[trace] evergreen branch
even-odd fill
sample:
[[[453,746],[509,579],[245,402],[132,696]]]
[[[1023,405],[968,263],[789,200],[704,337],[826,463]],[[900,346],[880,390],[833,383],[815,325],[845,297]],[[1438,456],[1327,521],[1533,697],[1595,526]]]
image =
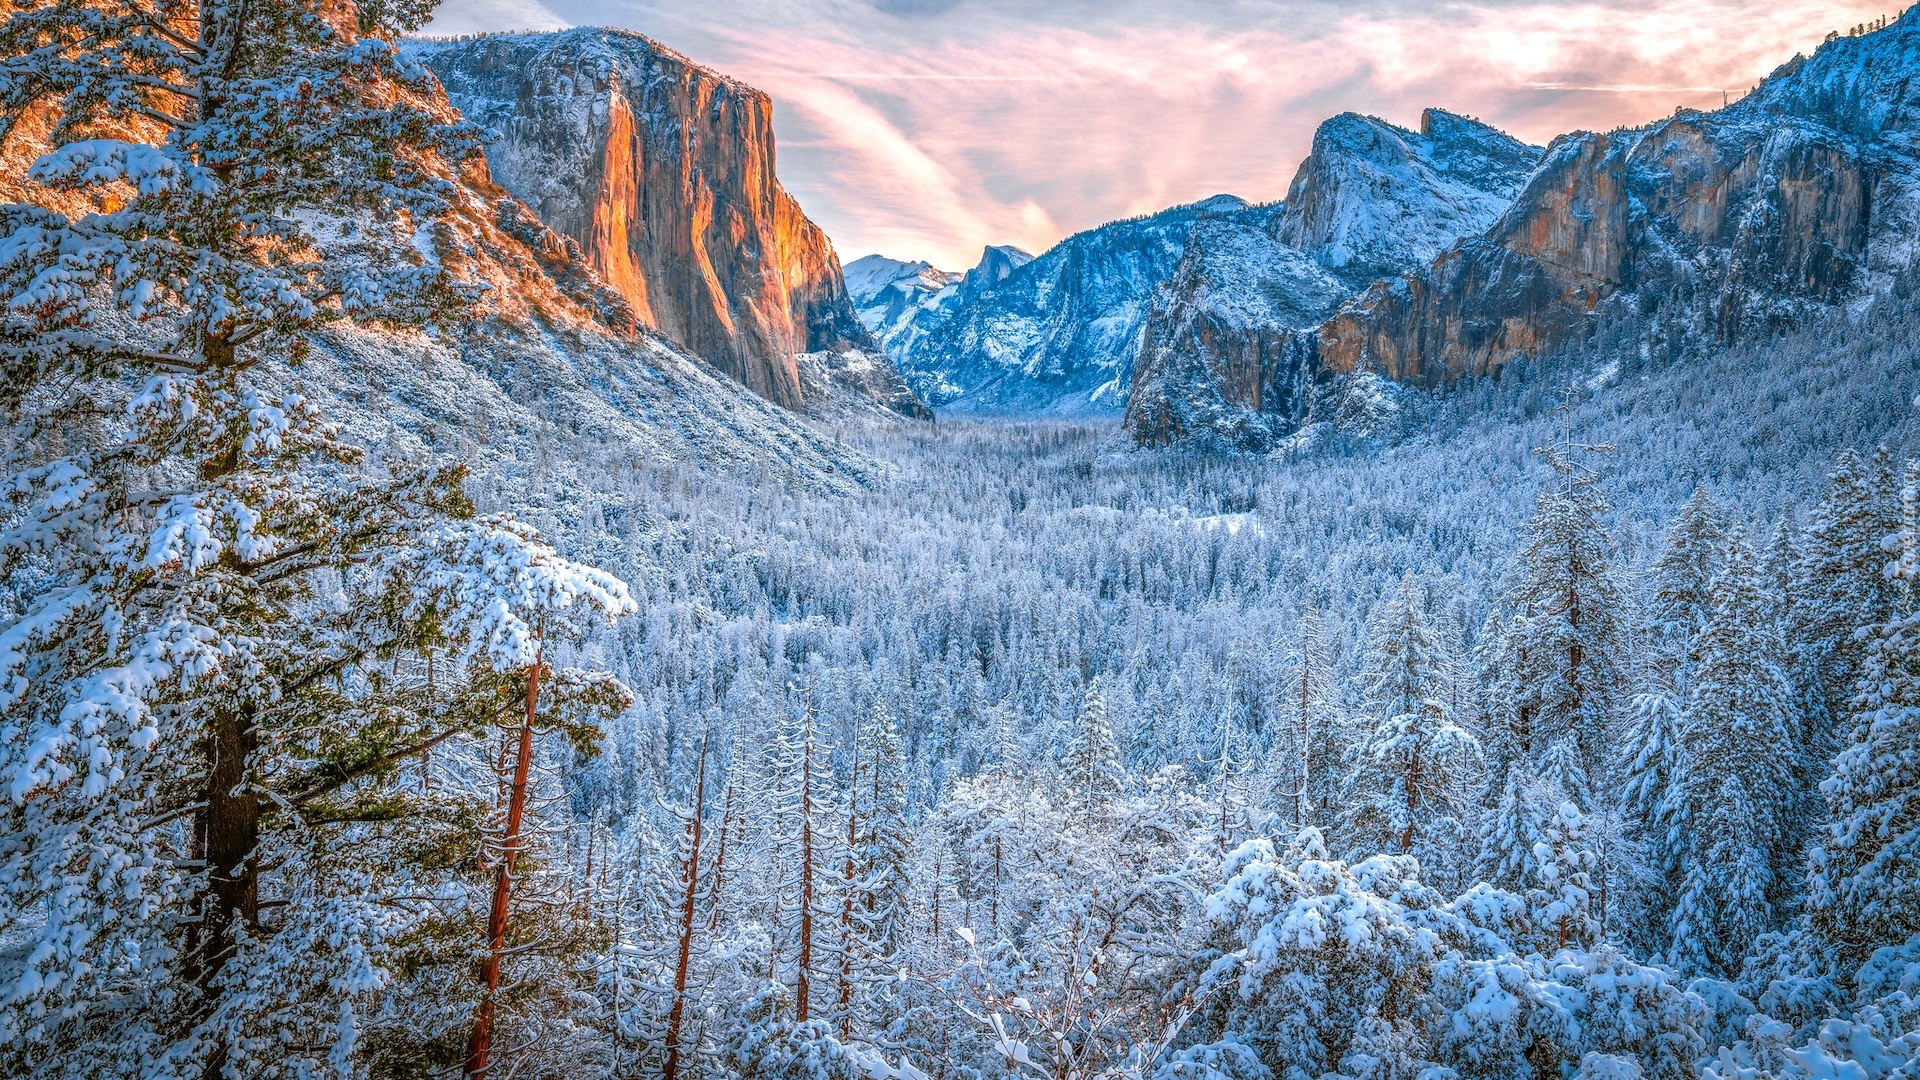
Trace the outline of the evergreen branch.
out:
[[[470,731],[480,725],[475,722],[467,722],[445,730],[428,738],[390,752],[347,765],[330,766],[315,770],[308,775],[326,775],[326,779],[317,783],[309,782],[312,786],[284,800],[289,804],[298,808],[367,774],[397,763],[413,755],[426,752],[459,734]],[[488,722],[495,722],[514,712],[517,706],[507,706],[488,718]]]

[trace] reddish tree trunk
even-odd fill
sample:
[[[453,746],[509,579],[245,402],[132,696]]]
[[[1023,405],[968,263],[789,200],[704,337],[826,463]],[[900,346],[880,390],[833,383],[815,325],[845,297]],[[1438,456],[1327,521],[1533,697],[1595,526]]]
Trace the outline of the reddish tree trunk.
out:
[[[681,1050],[680,1037],[684,1017],[685,995],[694,929],[704,808],[704,771],[708,745],[708,738],[704,735],[699,759],[694,812],[687,824],[688,852],[683,865],[684,898],[680,922],[680,938],[674,985],[674,997],[669,1016],[667,1038],[668,1053],[663,1069],[662,1080],[676,1080]]]
[[[845,886],[841,916],[841,958],[839,976],[839,1001],[841,1037],[843,1041],[851,1038],[851,971],[853,944],[852,919],[854,903],[855,847],[857,843],[857,802],[859,761],[857,748],[858,728],[856,723],[855,732],[856,746],[852,769],[854,779],[849,800],[847,840],[843,874]]]
[[[481,971],[483,993],[468,1043],[463,1075],[471,1080],[484,1080],[488,1070],[494,1014],[494,999],[499,985],[501,962],[509,920],[509,907],[512,873],[519,850],[532,753],[532,739],[537,706],[540,665],[538,660],[529,670],[524,721],[520,733],[510,792],[507,825],[503,843],[503,857],[498,867],[488,923],[488,954]]]
[[[796,979],[796,1021],[804,1024],[809,1018],[810,968],[812,957],[813,871],[814,864],[811,819],[811,767],[813,748],[813,722],[809,705],[803,753],[803,765],[801,781],[801,858],[802,862],[801,901],[799,916],[799,950]]]

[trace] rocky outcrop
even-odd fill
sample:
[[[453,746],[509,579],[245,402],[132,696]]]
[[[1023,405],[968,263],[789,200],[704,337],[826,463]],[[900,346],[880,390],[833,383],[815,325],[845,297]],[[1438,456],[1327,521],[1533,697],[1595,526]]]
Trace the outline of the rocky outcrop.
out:
[[[968,270],[960,279],[959,295],[962,300],[969,301],[977,299],[1009,277],[1015,272],[1034,260],[1035,256],[1017,247],[1009,245],[988,245],[983,251],[981,258],[972,269]]]
[[[1319,369],[1313,331],[1346,300],[1379,276],[1411,270],[1497,220],[1538,160],[1541,152],[1479,122],[1437,110],[1426,110],[1417,133],[1374,118],[1345,113],[1322,124],[1282,206],[1266,216],[1242,214],[1196,224],[1176,274],[1155,296],[1129,393],[1126,427],[1137,443],[1149,446],[1196,438],[1259,451],[1295,429],[1311,410],[1313,382]]]
[[[498,132],[486,155],[493,179],[533,208],[543,222],[578,245],[592,269],[626,300],[639,323],[680,344],[769,400],[799,411],[807,406],[797,356],[874,347],[852,306],[833,247],[776,179],[771,103],[762,92],[698,66],[642,36],[619,30],[583,29],[550,34],[494,35],[448,42],[421,41],[408,46],[442,81],[451,100],[466,116]]]
[[[959,287],[959,301],[910,352],[897,356],[904,375],[930,403],[973,412],[1065,414],[1114,411],[1124,406],[1154,290],[1174,274],[1196,220],[1250,212],[1247,202],[1225,195],[1138,218],[1111,223],[1071,236],[1043,254],[1023,263],[1019,249],[989,248]]]
[[[1376,285],[1321,329],[1318,358],[1331,371],[1373,370],[1425,386],[1492,371],[1517,358],[1563,347],[1612,310],[1722,339],[1794,321],[1813,307],[1845,303],[1910,265],[1920,202],[1913,139],[1920,131],[1914,75],[1920,74],[1920,14],[1910,13],[1886,29],[1864,37],[1838,39],[1778,70],[1750,97],[1714,113],[1684,111],[1642,129],[1562,137],[1510,209],[1490,231],[1406,278]]]
[[[960,285],[966,275],[937,269],[925,261],[910,262],[891,259],[875,254],[857,259],[845,265],[846,286],[863,324],[889,356],[896,359],[909,354],[935,325],[942,321],[960,301]]]
[[[1301,377],[1312,341],[1302,330],[1320,323],[1352,292],[1350,286],[1307,254],[1273,238],[1271,228],[1232,219],[1197,223],[1175,277],[1156,293],[1129,399],[1126,424],[1138,443],[1160,445],[1196,436],[1263,450],[1306,409],[1307,381]]]
[[[1481,233],[1504,212],[1540,160],[1541,151],[1480,122],[1437,109],[1424,110],[1418,131],[1409,131],[1376,118],[1349,113],[1329,119],[1317,129],[1311,151],[1291,183],[1274,233],[1277,241],[1303,251],[1359,288],[1382,276],[1401,273],[1431,261],[1461,237]]]

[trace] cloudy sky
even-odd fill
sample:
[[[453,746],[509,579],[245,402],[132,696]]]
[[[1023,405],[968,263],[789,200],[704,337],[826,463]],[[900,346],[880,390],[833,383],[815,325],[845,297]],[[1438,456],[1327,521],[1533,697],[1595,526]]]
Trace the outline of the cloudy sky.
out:
[[[987,243],[1013,243],[1037,252],[1077,229],[1222,192],[1262,201],[1280,198],[1322,118],[1351,109],[1412,127],[1428,104],[1473,115],[1539,144],[1564,131],[1644,122],[1682,106],[1715,107],[1827,33],[1897,11],[1892,0],[1496,0],[1439,3],[1391,0],[445,0],[431,33],[608,25],[635,28],[702,63],[768,91],[775,103],[779,176],[847,259],[874,252],[965,269]]]

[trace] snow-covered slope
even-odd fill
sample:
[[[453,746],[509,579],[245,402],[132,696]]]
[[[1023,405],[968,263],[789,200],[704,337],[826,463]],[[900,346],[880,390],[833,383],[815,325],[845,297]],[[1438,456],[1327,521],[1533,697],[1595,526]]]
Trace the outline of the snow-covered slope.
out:
[[[1379,277],[1413,270],[1465,236],[1484,230],[1498,218],[1539,158],[1540,151],[1476,121],[1430,108],[1416,133],[1375,118],[1344,114],[1323,123],[1280,208],[1265,218],[1243,213],[1196,226],[1176,275],[1156,294],[1130,389],[1126,424],[1138,441],[1157,444],[1200,434],[1245,447],[1263,447],[1295,425],[1311,404],[1303,360],[1312,352],[1308,332],[1334,313],[1340,303]]]
[[[1122,407],[1154,288],[1172,276],[1194,223],[1204,217],[1247,213],[1248,204],[1230,195],[1098,227],[1075,235],[1027,263],[1020,262],[1018,249],[990,248],[960,286],[957,303],[910,350],[895,355],[905,377],[928,401],[957,411],[1066,414],[1114,410]]]
[[[852,261],[845,266],[846,286],[864,326],[895,361],[910,353],[931,327],[938,324],[958,302],[963,274],[939,270],[925,261],[907,262],[875,254]]]
[[[482,502],[575,519],[585,512],[616,512],[605,493],[588,496],[596,470],[683,464],[746,476],[765,476],[786,487],[822,491],[847,491],[874,475],[876,464],[796,413],[756,394],[672,340],[637,322],[631,304],[592,264],[579,243],[542,223],[530,208],[494,182],[484,164],[456,177],[451,268],[485,287],[478,307],[459,323],[428,334],[340,326],[320,336],[310,357],[294,367],[265,363],[263,376],[298,385],[359,444],[390,462],[417,462],[433,454],[455,455],[473,465],[473,485]],[[808,390],[807,409],[823,420],[884,414],[873,373],[848,360],[802,354],[795,365]]]

